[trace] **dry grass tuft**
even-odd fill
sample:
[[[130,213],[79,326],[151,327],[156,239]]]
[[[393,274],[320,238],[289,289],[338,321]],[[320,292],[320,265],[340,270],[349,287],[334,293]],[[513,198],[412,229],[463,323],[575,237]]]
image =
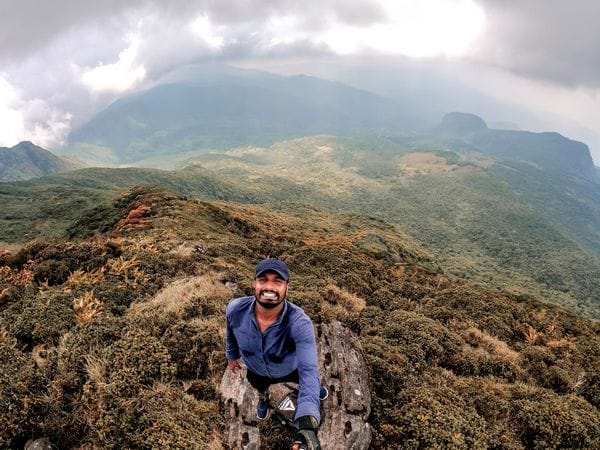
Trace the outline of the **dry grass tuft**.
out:
[[[34,279],[34,275],[33,268],[35,264],[33,261],[28,261],[20,270],[14,269],[10,267],[6,266],[0,266],[0,279],[13,285],[18,286],[24,286],[32,283]]]
[[[0,342],[10,347],[16,347],[16,340],[9,335],[7,331],[3,328],[0,328]]]
[[[103,270],[108,272],[108,274],[122,280],[124,284],[134,289],[148,281],[149,277],[139,270],[138,266],[140,261],[135,257],[128,259],[121,256],[117,258],[110,259]]]
[[[74,300],[73,305],[74,313],[76,322],[80,324],[87,323],[93,320],[101,315],[104,308],[102,302],[95,298],[93,291],[88,291],[81,297]]]
[[[529,326],[527,330],[523,332],[524,338],[527,343],[531,345],[535,344],[539,336],[539,334],[537,330],[531,326]]]
[[[87,355],[84,357],[85,363],[85,370],[88,377],[88,380],[84,389],[89,393],[93,390],[94,394],[99,401],[101,401],[106,391],[107,381],[107,360],[103,358],[91,355]]]
[[[63,292],[72,292],[75,287],[83,285],[90,285],[99,284],[105,281],[105,278],[101,270],[97,270],[90,272],[85,272],[80,269],[73,271],[67,280],[63,288]]]
[[[212,273],[200,276],[182,279],[174,282],[163,289],[152,299],[148,301],[134,304],[131,307],[128,315],[132,317],[139,316],[162,316],[163,319],[176,320],[181,319],[183,315],[188,308],[193,306],[194,301],[199,298],[215,300],[219,304],[223,305],[223,311],[228,300],[231,299],[232,292],[220,282],[218,274]]]
[[[32,350],[32,359],[34,360],[38,367],[42,367],[42,368],[46,366],[48,362],[48,356],[49,350],[45,344],[39,344],[34,346]]]
[[[521,360],[519,353],[513,350],[504,342],[499,339],[484,332],[474,327],[471,327],[466,330],[465,340],[470,344],[484,350],[488,353],[508,363],[515,364],[519,364]]]
[[[545,345],[551,348],[572,347],[574,348],[576,344],[576,338],[574,337],[570,337],[566,338],[563,338],[559,339],[549,340],[545,342]]]
[[[329,317],[339,320],[343,320],[352,317],[356,317],[363,311],[366,306],[366,301],[358,296],[343,289],[333,284],[329,284],[326,288],[323,296],[322,309],[323,313]]]

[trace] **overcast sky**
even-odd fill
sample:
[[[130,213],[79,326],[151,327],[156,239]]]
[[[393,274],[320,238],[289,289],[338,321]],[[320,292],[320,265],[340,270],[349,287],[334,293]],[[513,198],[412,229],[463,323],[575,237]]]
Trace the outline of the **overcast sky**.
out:
[[[394,61],[427,61],[433,67],[455,67],[454,75],[459,74],[468,85],[509,103],[516,103],[547,120],[547,127],[589,144],[597,165],[600,159],[600,2],[593,0],[564,1],[560,0],[225,0],[96,0],[90,3],[79,0],[0,0],[0,146],[11,146],[26,139],[48,148],[59,148],[69,131],[113,99],[148,83],[179,65],[210,60],[251,67],[293,67],[295,62],[344,61],[388,61],[391,70],[402,70]]]

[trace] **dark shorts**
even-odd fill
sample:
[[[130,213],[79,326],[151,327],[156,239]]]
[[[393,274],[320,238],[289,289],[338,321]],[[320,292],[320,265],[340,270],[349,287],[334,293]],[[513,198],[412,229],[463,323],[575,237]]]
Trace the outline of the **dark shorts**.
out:
[[[264,392],[268,389],[270,385],[279,383],[288,382],[299,383],[299,377],[298,370],[295,370],[289,374],[283,377],[277,378],[271,378],[262,376],[254,373],[247,369],[247,379],[253,388],[254,388],[260,392]]]

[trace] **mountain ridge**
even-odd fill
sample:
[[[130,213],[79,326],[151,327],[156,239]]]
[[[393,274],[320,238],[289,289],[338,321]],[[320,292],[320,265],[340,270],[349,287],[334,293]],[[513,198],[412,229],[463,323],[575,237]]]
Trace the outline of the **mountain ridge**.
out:
[[[191,159],[197,163],[177,171],[138,169],[86,169],[52,177],[0,186],[0,196],[9,206],[0,217],[0,240],[24,242],[37,236],[63,236],[70,220],[75,220],[82,210],[105,204],[109,195],[138,184],[166,186],[174,191],[194,198],[231,200],[244,203],[263,204],[289,211],[309,205],[332,212],[368,215],[398,225],[435,255],[448,273],[488,286],[533,294],[592,317],[600,317],[600,307],[595,299],[600,291],[598,284],[600,269],[600,186],[568,178],[554,178],[528,164],[502,161],[481,153],[467,154],[431,149],[409,141],[404,144],[380,138],[351,139],[328,136],[317,136],[276,143],[270,147],[242,147],[222,153],[203,154]],[[62,215],[48,209],[52,204],[61,204]]]
[[[12,147],[0,147],[0,181],[14,181],[25,180],[37,177],[70,170],[80,167],[82,165],[71,161],[66,160],[28,141],[24,141]]]
[[[243,145],[267,145],[285,138],[322,133],[334,133],[352,129],[357,131],[382,128],[406,129],[420,123],[392,100],[358,89],[308,76],[281,77],[265,74],[251,79],[214,76],[203,82],[187,80],[158,85],[116,101],[69,135],[69,144],[63,151],[67,153],[93,156],[93,147],[109,153],[117,162],[128,163],[164,152],[172,154],[192,150],[222,149]]]
[[[526,161],[545,169],[579,176],[595,182],[600,182],[596,172],[589,148],[586,144],[567,138],[556,132],[542,132],[538,133],[520,130],[500,130],[488,128],[484,120],[474,114],[453,112],[445,115],[441,123],[435,130],[443,136],[450,136],[473,146],[483,152],[498,157],[519,161]],[[453,146],[457,146],[456,141]]]

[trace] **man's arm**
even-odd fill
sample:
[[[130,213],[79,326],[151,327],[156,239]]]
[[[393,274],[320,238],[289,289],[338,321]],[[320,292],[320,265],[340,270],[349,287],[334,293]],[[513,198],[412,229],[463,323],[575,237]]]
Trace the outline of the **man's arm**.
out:
[[[230,321],[230,308],[228,304],[226,315],[226,334],[225,351],[226,357],[229,362],[230,367],[235,371],[231,364],[235,362],[239,367],[239,363],[236,362],[241,356],[238,344],[232,329]]]
[[[294,337],[296,348],[296,355],[298,363],[299,383],[299,390],[297,408],[295,419],[297,421],[304,416],[311,416],[315,418],[318,424],[320,421],[320,403],[319,399],[320,379],[318,371],[316,342],[312,323],[308,317],[303,317],[295,324]]]

